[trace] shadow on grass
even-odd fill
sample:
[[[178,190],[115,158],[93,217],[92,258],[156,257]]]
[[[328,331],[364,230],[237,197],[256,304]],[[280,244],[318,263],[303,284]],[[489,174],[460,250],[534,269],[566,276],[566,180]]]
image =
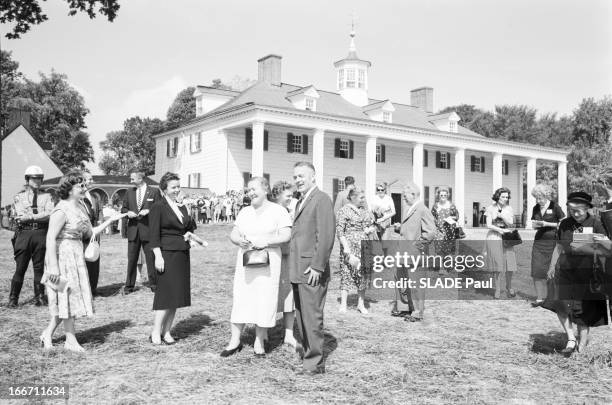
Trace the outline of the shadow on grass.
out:
[[[116,295],[120,294],[122,288],[124,284],[122,283],[113,283],[115,284],[105,285],[107,286],[98,287],[97,290],[98,296],[103,297],[107,297]]]
[[[120,320],[105,325],[79,332],[76,335],[77,340],[82,344],[85,343],[89,343],[100,344],[104,343],[109,335],[115,332],[119,332],[131,326],[134,323],[130,320]]]
[[[200,332],[212,322],[212,319],[208,315],[202,314],[193,314],[188,318],[184,319],[179,322],[172,328],[172,332],[173,336],[177,339],[183,339]]]
[[[560,332],[549,332],[546,334],[530,334],[530,340],[531,346],[530,350],[535,353],[545,354],[548,355],[557,353],[561,351],[565,346],[567,342],[567,338],[565,334]]]

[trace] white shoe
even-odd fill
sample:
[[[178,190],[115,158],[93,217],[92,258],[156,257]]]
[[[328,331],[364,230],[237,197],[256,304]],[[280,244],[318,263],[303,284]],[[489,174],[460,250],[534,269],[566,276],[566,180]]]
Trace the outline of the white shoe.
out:
[[[67,350],[75,352],[85,352],[85,349],[77,343],[73,343],[65,342],[64,347]]]

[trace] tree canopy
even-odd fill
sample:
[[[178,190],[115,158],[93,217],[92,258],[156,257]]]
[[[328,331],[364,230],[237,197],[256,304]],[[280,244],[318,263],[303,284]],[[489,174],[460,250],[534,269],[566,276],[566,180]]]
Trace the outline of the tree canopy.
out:
[[[5,35],[9,39],[17,39],[30,30],[32,25],[37,25],[49,19],[43,11],[39,0],[3,0],[0,4],[0,22],[4,24],[9,23],[14,23],[12,30]],[[68,6],[68,14],[72,16],[80,12],[85,13],[92,19],[98,14],[103,15],[111,22],[115,19],[120,6],[118,0],[65,0]]]

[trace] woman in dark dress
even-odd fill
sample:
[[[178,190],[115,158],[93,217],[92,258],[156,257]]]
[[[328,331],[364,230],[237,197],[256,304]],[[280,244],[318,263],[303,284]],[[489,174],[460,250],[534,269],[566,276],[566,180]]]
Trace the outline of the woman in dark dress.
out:
[[[557,244],[553,254],[548,273],[548,277],[554,280],[555,289],[549,289],[548,297],[542,306],[557,313],[559,320],[567,335],[567,345],[562,352],[571,353],[576,349],[580,352],[586,347],[590,327],[606,324],[605,299],[601,294],[591,292],[591,280],[593,273],[594,259],[595,243],[578,243],[574,241],[576,234],[605,234],[605,230],[599,220],[589,213],[589,209],[593,207],[590,195],[584,192],[573,192],[568,197],[568,218],[561,221],[557,233]],[[576,323],[579,337],[577,341],[572,328]],[[559,270],[555,270],[558,260]]]
[[[531,275],[533,279],[537,298],[531,305],[535,307],[542,305],[547,295],[547,274],[554,249],[556,244],[555,242],[558,224],[565,216],[565,214],[560,206],[551,200],[553,190],[549,185],[539,184],[534,187],[531,193],[537,203],[533,208],[531,219],[533,228],[537,230],[534,239],[531,262]]]
[[[149,340],[154,344],[175,344],[174,340],[170,333],[176,309],[180,307],[190,306],[190,257],[189,250],[192,243],[203,244],[202,240],[193,233],[196,225],[185,207],[176,202],[181,190],[179,176],[168,172],[162,176],[159,185],[163,198],[152,206],[149,215],[150,246],[155,256],[155,267],[158,273],[157,278],[157,286],[152,307],[155,312],[153,329]]]

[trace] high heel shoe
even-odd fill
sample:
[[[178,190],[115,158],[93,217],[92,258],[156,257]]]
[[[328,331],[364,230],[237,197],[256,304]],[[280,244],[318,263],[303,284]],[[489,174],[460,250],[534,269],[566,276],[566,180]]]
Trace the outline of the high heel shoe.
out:
[[[174,340],[166,340],[166,339],[164,336],[162,339],[162,343],[166,345],[172,345],[176,344],[176,340],[172,339]]]
[[[362,306],[358,306],[357,309],[361,314],[367,314],[370,312],[364,307],[366,306],[360,307]]]
[[[240,352],[243,348],[243,346],[241,342],[239,345],[232,349],[225,349],[220,353],[220,357],[228,357],[235,354],[235,353]]]
[[[162,341],[159,343],[157,343],[153,342],[152,337],[152,335],[149,335],[149,342],[154,345],[157,346],[162,345],[163,341]]]
[[[52,341],[50,338],[49,343],[47,346],[47,342],[44,335],[45,334],[41,335],[40,335],[39,339],[42,347],[46,350],[49,350],[53,348]]]
[[[575,339],[569,339],[567,342],[567,343],[565,348],[561,350],[561,353],[569,354],[573,352],[576,348],[577,343]]]
[[[81,353],[79,352],[85,352],[85,349],[77,343],[73,343],[65,342],[64,346],[64,350],[65,349],[69,351]]]

